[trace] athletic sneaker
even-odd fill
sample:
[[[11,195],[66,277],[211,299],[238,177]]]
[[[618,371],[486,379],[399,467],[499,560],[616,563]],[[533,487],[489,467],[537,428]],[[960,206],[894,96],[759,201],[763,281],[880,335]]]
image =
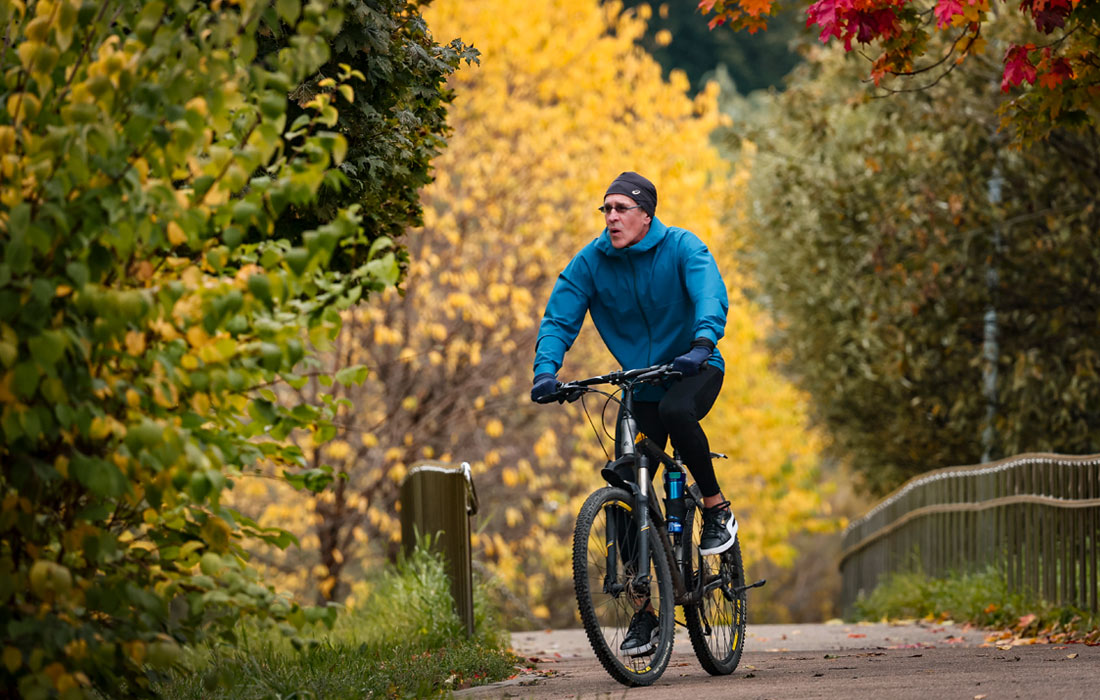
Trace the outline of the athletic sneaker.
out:
[[[641,610],[633,615],[626,637],[620,646],[620,651],[630,656],[641,656],[655,648],[659,633],[659,620],[651,610]]]
[[[702,509],[702,525],[699,550],[702,555],[710,555],[722,553],[728,549],[734,544],[738,526],[735,518],[730,510],[728,501],[724,501],[714,507]]]

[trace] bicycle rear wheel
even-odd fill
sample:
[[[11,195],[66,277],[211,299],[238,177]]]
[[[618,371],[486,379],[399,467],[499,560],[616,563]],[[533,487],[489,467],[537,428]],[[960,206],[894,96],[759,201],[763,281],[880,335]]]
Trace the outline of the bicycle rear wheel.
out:
[[[662,675],[670,659],[674,638],[674,596],[668,561],[655,528],[649,528],[649,563],[642,568],[637,565],[636,547],[638,536],[633,517],[635,502],[634,496],[621,488],[605,487],[591,494],[580,510],[574,534],[573,553],[574,583],[581,620],[596,656],[614,679],[628,686],[650,685]],[[634,614],[647,607],[647,599],[658,619],[656,644],[643,654],[630,654],[621,649]]]
[[[685,578],[691,590],[697,588],[701,577],[703,584],[703,597],[696,604],[684,606],[685,620],[692,646],[702,667],[711,675],[727,675],[733,672],[740,662],[744,644],[747,613],[744,571],[739,542],[736,538],[732,547],[719,555],[699,556],[699,542],[702,526],[702,509],[697,505],[688,509],[692,515],[685,523],[683,532],[685,547],[690,547],[686,565],[688,569]]]

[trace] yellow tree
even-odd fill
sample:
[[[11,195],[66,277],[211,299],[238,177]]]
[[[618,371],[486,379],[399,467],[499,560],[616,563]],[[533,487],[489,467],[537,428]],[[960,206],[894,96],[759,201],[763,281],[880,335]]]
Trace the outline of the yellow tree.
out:
[[[528,398],[535,333],[551,285],[571,255],[603,229],[597,210],[608,182],[623,170],[638,170],[658,184],[661,220],[693,230],[717,252],[731,293],[731,328],[720,346],[730,365],[725,390],[709,422],[714,445],[735,457],[719,465],[721,479],[745,523],[745,556],[790,560],[780,536],[819,516],[819,498],[812,477],[818,442],[804,431],[802,398],[769,369],[766,355],[758,347],[760,316],[743,297],[733,255],[738,243],[720,221],[720,213],[736,206],[738,183],[708,139],[721,120],[714,86],[692,101],[682,73],[662,79],[660,66],[635,45],[648,16],[590,0],[468,2],[439,0],[425,14],[439,36],[459,36],[482,52],[481,65],[456,72],[448,149],[434,161],[436,181],[424,191],[425,225],[408,236],[409,272],[401,293],[389,292],[347,315],[333,362],[338,366],[362,364],[371,369],[365,383],[342,390],[351,403],[341,436],[312,450],[317,466],[328,463],[342,476],[336,489],[296,510],[282,501],[280,514],[309,513],[319,535],[302,542],[326,591],[339,595],[337,573],[391,548],[400,534],[395,503],[399,481],[419,458],[471,462],[482,503],[474,545],[496,575],[542,619],[552,624],[571,624],[569,539],[578,504],[596,486],[611,440],[596,441],[582,405],[536,407]],[[565,379],[616,368],[594,331],[586,325],[560,373]],[[602,403],[588,402],[590,417],[600,429]]]

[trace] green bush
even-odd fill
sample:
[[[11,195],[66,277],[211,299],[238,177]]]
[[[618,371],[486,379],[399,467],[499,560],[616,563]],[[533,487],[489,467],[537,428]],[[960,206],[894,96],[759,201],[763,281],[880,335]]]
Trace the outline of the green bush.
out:
[[[515,658],[504,650],[508,638],[490,607],[486,604],[482,585],[475,587],[475,635],[467,639],[464,625],[455,611],[448,578],[441,557],[420,546],[408,558],[403,557],[379,576],[362,606],[340,613],[331,630],[319,626],[297,651],[283,634],[251,624],[242,627],[236,647],[205,648],[192,654],[189,671],[166,678],[157,689],[167,700],[242,699],[280,697],[350,698],[377,697],[430,697],[461,686],[499,680],[514,672]]]
[[[1069,606],[1056,606],[1032,596],[1009,590],[1006,575],[993,566],[980,571],[957,574],[942,578],[932,578],[920,572],[894,573],[883,578],[870,595],[861,598],[854,603],[853,615],[857,620],[908,619],[921,618],[950,619],[989,628],[1008,629],[1021,627],[1021,620],[1026,620],[1024,627],[1035,630],[1059,628],[1094,629],[1100,620],[1089,614]]]
[[[364,381],[366,367],[344,367],[331,378],[318,370],[315,350],[324,350],[340,328],[340,311],[399,279],[402,251],[386,236],[419,219],[415,189],[428,181],[428,158],[442,146],[445,77],[457,65],[459,45],[435,47],[414,4],[341,0],[209,2],[161,0],[0,2],[0,67],[0,375],[0,687],[28,698],[149,695],[150,674],[178,663],[184,647],[214,633],[229,639],[245,614],[285,621],[292,632],[335,612],[304,608],[271,590],[247,565],[246,541],[257,538],[285,548],[296,535],[260,525],[225,505],[222,496],[240,475],[266,465],[300,488],[320,490],[337,477],[329,466],[309,464],[291,435],[327,443],[338,431],[332,420],[345,403],[321,393],[316,404],[282,405],[275,388],[304,386],[314,374],[324,387]],[[341,112],[374,125],[349,142]],[[368,193],[353,202],[336,196],[350,179]],[[339,56],[369,57],[364,68],[328,62]]]

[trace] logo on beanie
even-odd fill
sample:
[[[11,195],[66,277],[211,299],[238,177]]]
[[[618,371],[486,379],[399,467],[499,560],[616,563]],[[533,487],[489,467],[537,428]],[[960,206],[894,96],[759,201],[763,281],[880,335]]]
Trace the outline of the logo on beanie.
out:
[[[632,191],[632,195],[639,195],[641,192],[641,190],[637,189],[633,190]]]

